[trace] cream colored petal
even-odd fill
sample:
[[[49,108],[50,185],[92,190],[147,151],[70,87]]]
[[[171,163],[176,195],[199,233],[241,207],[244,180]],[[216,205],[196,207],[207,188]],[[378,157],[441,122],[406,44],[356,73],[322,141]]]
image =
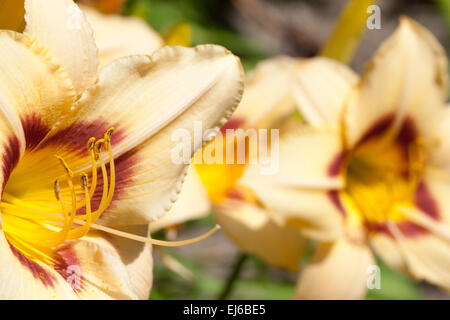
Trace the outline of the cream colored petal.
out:
[[[0,229],[0,256],[2,257],[0,261],[0,299],[16,299],[37,299],[41,300],[58,299],[76,299],[77,297],[68,282],[54,270],[46,265],[33,261],[29,260],[21,253],[9,245],[5,237],[3,230]]]
[[[448,267],[450,264],[450,243],[448,239],[444,239],[434,234],[422,234],[415,237],[406,237],[395,225],[391,225],[390,230],[398,244],[406,262],[407,270],[409,274],[418,280],[424,280],[450,291],[450,272]]]
[[[344,238],[332,243],[322,243],[318,245],[314,254],[301,274],[297,286],[295,296],[296,299],[360,299],[364,298],[367,290],[367,285],[370,274],[370,266],[375,264],[374,258],[369,248],[363,244],[355,244]]]
[[[151,245],[138,242],[98,232],[90,232],[87,236],[71,244],[68,248],[73,251],[77,258],[81,273],[81,288],[77,293],[80,299],[140,299],[147,300],[149,296],[152,285],[153,273],[153,262]],[[148,226],[143,225],[141,226],[129,226],[120,230],[143,236],[148,236]]]
[[[79,240],[69,242],[56,249],[56,257],[59,262],[53,266],[49,266],[37,261],[29,259],[8,244],[2,231],[0,231],[0,251],[2,258],[0,265],[0,299],[139,299],[148,299],[152,283],[152,267],[153,263],[150,245],[95,232]],[[124,231],[144,236],[148,234],[148,226],[128,226]]]
[[[12,171],[17,164],[25,147],[25,142],[22,127],[18,115],[9,102],[5,99],[4,95],[0,92],[0,153],[2,157],[0,165],[0,191],[3,196],[4,188]],[[1,229],[1,213],[0,211],[0,231]]]
[[[279,157],[273,155],[274,150],[272,146],[272,154],[274,173],[267,173],[267,167],[262,164],[249,166],[245,171],[239,183],[249,188],[263,205],[270,210],[276,212],[274,218],[282,225],[294,227],[307,237],[323,240],[333,240],[342,233],[342,219],[345,214],[344,209],[336,193],[344,184],[340,172],[340,167],[342,163],[342,153],[338,135],[328,132],[321,132],[304,128],[296,128],[295,130],[285,134],[280,140]]]
[[[207,192],[200,179],[193,165],[188,168],[188,172],[177,200],[167,214],[150,224],[150,232],[156,232],[167,227],[173,226],[184,223],[188,221],[203,218],[211,212],[211,204]]]
[[[118,58],[131,55],[144,54],[151,54],[157,49],[163,46],[163,39],[150,26],[140,19],[133,17],[125,17],[118,15],[106,15],[86,6],[80,6],[93,30],[96,43],[98,50],[100,68]]]
[[[269,159],[260,160],[258,165],[250,165],[243,178],[244,184],[248,180],[252,180],[252,183],[258,183],[258,181],[275,186],[285,186],[324,190],[334,190],[342,188],[344,184],[343,177],[341,173],[344,160],[340,136],[332,131],[325,131],[313,130],[308,126],[298,126],[283,134],[280,138],[279,147],[272,141],[271,153]]]
[[[371,243],[378,255],[392,267],[397,270],[405,272],[409,272],[409,263],[405,254],[401,239],[405,238],[407,242],[414,243],[415,240],[421,243],[421,238],[439,237],[443,240],[450,241],[450,202],[448,198],[450,191],[450,175],[442,171],[434,170],[427,170],[414,195],[415,208],[407,208],[399,207],[405,217],[412,228],[403,227],[404,233],[408,230],[414,231],[399,237],[393,237],[395,230],[390,230],[390,234],[382,233],[371,235]],[[417,232],[419,227],[423,228],[423,232]]]
[[[75,92],[67,75],[61,67],[55,63],[54,59],[49,52],[27,36],[10,31],[0,31],[0,97],[3,110],[8,110],[6,115],[14,128],[16,136],[22,141],[26,139],[26,145],[30,148],[35,147],[56,122],[61,115],[68,111],[75,99]],[[25,145],[22,145],[22,152]]]
[[[25,16],[26,26],[25,33],[29,35],[50,50],[50,51],[64,67],[69,75],[78,94],[82,93],[86,89],[93,85],[97,78],[97,70],[98,66],[97,55],[97,49],[94,39],[92,30],[80,8],[71,0],[25,0],[25,7],[26,12]]]
[[[435,123],[437,135],[437,139],[436,144],[432,146],[433,149],[428,160],[428,161],[432,166],[446,170],[450,170],[450,139],[447,138],[450,136],[450,105],[447,105],[439,114],[441,121]]]
[[[214,215],[217,222],[228,236],[235,241],[242,251],[250,254],[254,254],[268,263],[276,267],[285,268],[292,271],[297,271],[300,264],[300,259],[304,253],[307,245],[307,240],[300,236],[297,231],[289,228],[281,227],[271,220],[266,212],[258,206],[238,200],[228,199],[215,208]]]
[[[169,209],[179,193],[186,166],[183,160],[189,161],[193,153],[202,146],[201,136],[197,134],[194,142],[194,127],[217,131],[232,113],[241,98],[242,90],[242,70],[238,59],[222,47],[206,45],[194,48],[166,47],[155,52],[153,56],[135,56],[118,59],[101,71],[98,85],[83,95],[73,110],[60,120],[60,126],[55,128],[28,160],[30,164],[20,176],[36,176],[38,171],[46,174],[40,178],[40,183],[47,193],[46,201],[54,198],[52,185],[55,178],[62,175],[61,166],[53,155],[61,155],[76,174],[82,171],[90,172],[90,162],[85,142],[91,137],[100,138],[111,126],[116,129],[112,136],[112,150],[116,165],[116,185],[113,201],[108,213],[102,214],[102,222],[114,220],[121,224],[140,224],[158,218]],[[102,187],[100,180],[93,200],[100,199]],[[178,153],[185,146],[185,158],[178,157]]]
[[[326,241],[334,240],[343,234],[343,218],[344,214],[339,204],[334,203],[334,198],[329,193],[318,190],[310,190],[299,188],[269,185],[259,182],[249,183],[247,181],[246,185],[255,195],[258,200],[269,210],[275,213],[270,217],[280,225],[290,227],[296,229],[303,235],[309,238]]]
[[[298,229],[304,236],[322,240],[333,240],[342,234],[342,221],[345,214],[344,209],[336,193],[343,185],[343,180],[339,173],[342,160],[341,146],[338,135],[331,133],[321,132],[303,128],[299,128],[280,138],[279,158],[273,156],[274,161],[279,160],[274,167],[279,171],[272,174],[267,174],[263,165],[249,165],[239,183],[249,188],[263,205],[275,213],[273,217],[282,225],[288,226]],[[274,151],[272,147],[272,155]]]
[[[420,192],[423,202],[423,206],[416,206],[422,211],[429,212],[433,211],[437,218],[437,222],[442,223],[448,227],[450,227],[450,200],[448,196],[450,192],[450,173],[446,171],[442,170],[428,169],[423,176]],[[427,215],[432,218],[430,214]]]
[[[371,246],[377,255],[388,265],[393,269],[402,272],[406,272],[407,268],[405,259],[403,254],[398,244],[393,238],[385,234],[379,233],[380,234],[375,234],[370,237],[370,242]]]
[[[309,125],[320,128],[327,127],[339,128],[341,124],[343,110],[351,91],[357,83],[358,77],[350,68],[333,60],[325,58],[313,58],[302,62],[300,68],[297,69],[293,89],[295,99],[300,112]]]
[[[255,70],[251,72],[246,76],[245,83],[245,91],[241,102],[234,115],[234,117],[244,120],[244,125],[253,128],[265,128],[276,127],[279,122],[296,112],[295,103],[292,96],[292,89],[294,81],[295,70],[301,62],[297,59],[281,56],[260,62]]]
[[[355,91],[349,101],[346,112],[345,121],[346,135],[349,146],[353,146],[358,140],[380,120],[389,116],[393,117],[392,127],[396,133],[407,116],[413,120],[418,133],[423,137],[426,143],[434,143],[436,129],[442,107],[447,96],[447,62],[445,51],[431,33],[415,22],[407,18],[401,18],[399,29],[382,45],[369,65],[360,82],[359,89]]]

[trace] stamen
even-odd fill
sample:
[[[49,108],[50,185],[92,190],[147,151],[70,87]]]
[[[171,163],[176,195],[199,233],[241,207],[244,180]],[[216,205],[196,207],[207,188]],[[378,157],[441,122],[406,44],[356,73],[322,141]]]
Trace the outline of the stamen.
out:
[[[105,148],[106,151],[109,151],[110,147],[109,149],[110,146],[112,133],[113,133],[115,129],[116,128],[112,127],[111,128],[107,130],[107,131],[104,135],[104,140],[107,142]]]
[[[66,172],[70,179],[71,178],[73,177],[73,173],[71,169],[70,169],[65,161],[61,156],[55,155],[55,156],[60,162],[63,167],[66,171]]]
[[[114,159],[112,155],[111,148],[111,136],[114,130],[116,130],[112,126],[105,134],[104,138],[106,142],[105,149],[108,152],[110,169],[110,184],[108,193],[107,202],[106,206],[107,206],[111,203],[115,188],[115,168]]]
[[[91,227],[92,219],[91,206],[90,202],[89,191],[87,187],[88,183],[88,178],[87,174],[83,172],[81,175],[81,184],[84,191],[85,199],[85,203],[86,215],[85,213],[86,220],[85,224],[81,227],[71,230],[69,234],[68,239],[75,239],[80,238],[86,235]]]
[[[105,140],[104,139],[100,139],[95,142],[95,145],[94,149],[96,153],[96,155],[98,158],[105,142]]]
[[[95,192],[95,190],[97,182],[97,172],[96,155],[94,150],[95,140],[97,140],[93,137],[89,139],[87,146],[88,152],[90,153],[91,157],[92,174],[92,178],[91,185],[89,193],[89,197],[92,198]]]
[[[67,240],[77,239],[84,236],[92,229],[101,231],[132,240],[155,245],[173,247],[192,244],[202,240],[214,234],[220,227],[217,225],[205,234],[195,238],[183,241],[165,241],[137,235],[114,229],[95,223],[96,221],[112,202],[115,188],[115,166],[112,149],[111,138],[115,128],[110,128],[101,139],[90,138],[86,145],[91,159],[92,171],[90,179],[85,172],[79,173],[73,171],[61,156],[55,154],[66,174],[64,179],[55,179],[53,187],[57,204],[48,204],[41,201],[27,201],[6,193],[2,197],[0,207],[4,216],[4,221],[3,229],[7,237],[16,248],[25,254],[46,261],[53,261],[53,249]],[[101,199],[97,209],[93,212],[91,201],[97,190],[98,174],[98,165],[101,169],[103,187]],[[82,194],[74,187],[74,176],[79,177]],[[69,189],[71,201],[63,198],[68,196],[61,188],[60,181]],[[85,207],[85,213],[77,215],[77,211]]]
[[[108,196],[108,180],[106,167],[103,161],[101,161],[100,160],[103,183],[103,188],[102,197],[98,209],[93,213],[93,217],[94,221],[98,219],[98,218],[104,210],[108,207],[109,203],[107,202]]]
[[[57,200],[60,200],[60,196],[61,194],[59,186],[59,183],[57,179],[56,179],[54,183],[54,186],[55,196]]]
[[[94,229],[112,234],[121,237],[137,241],[154,245],[170,247],[175,247],[187,245],[195,243],[204,240],[212,235],[220,229],[221,229],[220,225],[216,225],[210,230],[206,233],[198,237],[186,240],[180,241],[167,241],[154,239],[133,234],[114,229],[101,225],[95,224],[91,224],[91,228]],[[77,224],[85,224],[85,221],[75,219]]]
[[[56,156],[60,161],[63,166],[66,170],[68,178],[69,187],[71,191],[72,201],[72,210],[70,214],[67,211],[61,193],[58,194],[59,187],[57,182],[55,180],[55,191],[58,195],[57,199],[58,199],[61,205],[61,208],[63,212],[65,220],[65,225],[61,231],[57,232],[57,239],[62,243],[68,236],[71,230],[76,213],[77,207],[76,196],[72,180],[73,174],[71,170],[65,162],[62,157]]]
[[[66,210],[64,202],[60,191],[59,184],[58,180],[56,179],[54,183],[55,195],[56,199],[57,199],[61,206],[61,209],[64,215],[64,220],[66,225],[68,224],[69,218],[67,210]]]

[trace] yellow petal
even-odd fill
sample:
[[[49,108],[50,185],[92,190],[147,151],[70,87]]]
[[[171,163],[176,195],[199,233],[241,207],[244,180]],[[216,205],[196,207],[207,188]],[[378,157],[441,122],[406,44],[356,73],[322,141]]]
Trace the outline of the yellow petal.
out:
[[[0,31],[0,95],[2,99],[2,104],[7,105],[12,109],[15,116],[8,116],[11,120],[16,117],[21,122],[12,124],[18,129],[22,123],[23,132],[16,131],[16,135],[22,140],[26,139],[26,145],[30,148],[35,147],[55,123],[61,115],[67,112],[75,99],[75,92],[67,75],[59,65],[55,63],[55,60],[49,52],[27,36],[10,31]]]
[[[247,127],[254,128],[265,128],[276,127],[277,124],[295,112],[295,102],[292,96],[292,89],[294,82],[295,71],[300,63],[298,59],[281,56],[260,62],[255,70],[251,72],[246,76],[245,83],[245,90],[242,100],[233,117],[244,120]]]
[[[188,221],[204,217],[211,212],[211,204],[207,192],[200,179],[196,171],[194,166],[191,165],[188,170],[182,189],[176,201],[168,213],[159,219],[151,223],[150,224],[150,232],[155,232],[164,228],[184,223]]]
[[[97,70],[98,66],[97,55],[97,49],[94,39],[92,30],[79,7],[71,0],[25,0],[25,7],[26,13],[25,18],[27,25],[24,33],[29,35],[50,50],[50,51],[64,67],[69,75],[78,94],[82,93],[85,89],[93,85],[97,78]]]
[[[163,45],[163,40],[150,26],[140,19],[133,17],[125,17],[113,14],[107,15],[101,13],[87,6],[80,6],[93,30],[95,39],[98,49],[99,66],[101,68],[118,58],[131,55],[144,54],[150,54]]]
[[[144,299],[148,299],[152,283],[152,265],[151,246],[130,240],[119,238],[109,235],[105,236],[101,233],[93,232],[82,239],[65,244],[55,250],[57,263],[50,266],[36,260],[30,260],[8,243],[2,231],[0,231],[0,252],[2,259],[0,266],[0,299],[7,299]],[[148,232],[148,226],[128,226],[124,231],[146,236]]]
[[[246,253],[253,254],[257,256],[273,266],[285,268],[292,271],[297,271],[300,264],[300,258],[304,253],[308,242],[295,230],[278,226],[275,222],[271,220],[266,212],[256,205],[242,201],[229,198],[215,209],[214,214],[217,223],[221,226],[223,231]]]
[[[396,133],[405,119],[409,117],[413,120],[419,134],[427,142],[434,137],[441,110],[447,95],[447,62],[445,51],[431,33],[410,19],[402,18],[397,30],[379,49],[367,69],[361,80],[359,87],[350,98],[345,117],[346,135],[349,146],[353,146],[361,137],[379,121],[385,117],[393,116],[392,132]]]
[[[341,124],[343,109],[351,91],[357,83],[358,77],[352,70],[344,65],[325,58],[312,58],[314,59],[304,60],[296,73],[295,81],[293,90],[297,105],[301,114],[309,124],[315,127],[333,127],[338,128]]]
[[[314,254],[301,274],[297,286],[295,297],[297,299],[362,299],[365,295],[367,288],[367,282],[370,275],[368,267],[375,264],[374,258],[369,248],[363,244],[355,244],[344,238],[332,243],[322,243],[318,245]]]
[[[0,299],[46,299],[76,299],[77,297],[75,293],[65,279],[54,270],[48,266],[39,262],[29,260],[18,251],[9,245],[2,230],[0,230],[0,254],[2,258],[0,264]]]
[[[24,0],[0,0],[0,29],[4,30],[5,29],[11,30],[19,32],[22,32],[25,26],[24,16],[25,12],[24,5]]]

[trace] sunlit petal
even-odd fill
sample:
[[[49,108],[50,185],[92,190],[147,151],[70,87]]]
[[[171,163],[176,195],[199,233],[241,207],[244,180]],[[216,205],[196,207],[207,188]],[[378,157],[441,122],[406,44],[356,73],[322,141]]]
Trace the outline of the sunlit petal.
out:
[[[445,51],[431,33],[415,22],[407,18],[402,18],[398,29],[379,49],[363,75],[358,90],[355,91],[350,100],[346,111],[345,122],[347,142],[349,146],[353,146],[361,137],[379,121],[386,117],[392,116],[391,133],[395,134],[407,117],[412,119],[416,128],[427,143],[435,139],[436,129],[436,124],[439,123],[440,113],[447,95],[447,62]]]
[[[340,240],[333,243],[322,243],[318,245],[314,254],[301,274],[297,286],[295,297],[297,299],[362,299],[365,295],[367,288],[367,280],[369,275],[368,268],[376,262],[370,250],[366,245],[353,243],[342,237]]]
[[[26,26],[25,33],[49,49],[68,73],[77,92],[79,94],[94,84],[97,78],[98,61],[97,60],[97,49],[94,39],[92,30],[79,7],[71,0],[26,0],[25,4],[26,16],[25,14]]]

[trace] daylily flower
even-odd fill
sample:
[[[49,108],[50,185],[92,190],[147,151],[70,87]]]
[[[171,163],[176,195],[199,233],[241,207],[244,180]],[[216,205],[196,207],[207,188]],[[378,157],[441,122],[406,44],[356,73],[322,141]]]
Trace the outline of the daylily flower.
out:
[[[222,47],[207,45],[194,48],[164,47],[150,56],[142,55],[128,56],[114,61],[97,72],[97,49],[90,27],[80,9],[70,0],[26,0],[26,26],[24,34],[0,30],[0,147],[2,156],[0,178],[2,188],[0,242],[0,298],[65,299],[120,298],[147,299],[152,283],[151,243],[158,241],[148,238],[148,222],[162,216],[176,199],[186,170],[185,165],[171,162],[171,149],[177,144],[170,138],[173,130],[183,128],[192,133],[194,121],[201,121],[204,128],[219,128],[229,117],[240,100],[242,70],[238,59]],[[192,145],[192,153],[202,145]]]
[[[295,93],[298,107],[307,124],[286,131],[280,140],[280,170],[276,175],[263,177],[253,168],[246,171],[240,182],[250,189],[255,198],[271,212],[271,216],[279,225],[299,230],[306,237],[320,241],[312,257],[300,276],[296,298],[361,298],[365,295],[371,265],[375,264],[373,251],[393,268],[446,289],[450,289],[450,236],[448,195],[450,191],[449,169],[450,149],[447,140],[450,127],[448,110],[445,106],[448,88],[446,55],[442,47],[429,31],[408,18],[402,18],[398,30],[380,47],[361,78],[345,66],[323,58],[315,58],[305,62],[297,73]]]
[[[167,215],[150,224],[150,230],[153,232],[205,216],[213,212],[216,220],[221,226],[223,231],[235,241],[244,252],[256,255],[275,266],[287,268],[293,271],[297,271],[299,266],[298,262],[306,247],[307,241],[295,230],[281,227],[273,221],[270,216],[252,194],[247,187],[243,186],[240,182],[245,173],[253,165],[247,164],[209,164],[204,163],[191,165],[187,175],[185,184],[178,200]],[[226,144],[226,129],[254,129],[287,128],[301,120],[291,117],[297,111],[293,93],[296,71],[302,62],[298,59],[283,57],[277,57],[260,63],[257,68],[246,76],[245,85],[245,91],[241,102],[232,117],[222,129],[223,136],[217,136],[216,139],[224,139],[224,148],[234,148],[236,141],[232,141],[230,146]],[[199,153],[206,152],[207,145]],[[247,149],[253,149],[249,145]]]

